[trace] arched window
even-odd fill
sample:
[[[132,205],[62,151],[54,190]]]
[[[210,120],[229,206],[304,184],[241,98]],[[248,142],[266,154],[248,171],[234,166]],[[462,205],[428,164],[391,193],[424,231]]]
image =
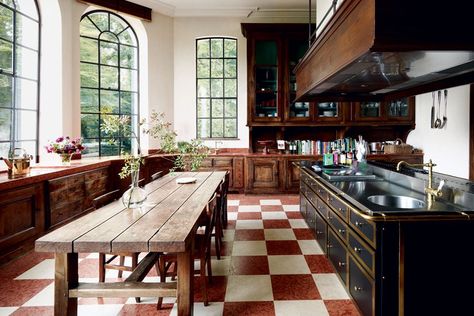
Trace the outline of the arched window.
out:
[[[0,156],[8,156],[9,150],[18,147],[23,148],[38,160],[38,114],[39,100],[38,96],[39,78],[39,10],[35,0],[0,0]]]
[[[87,148],[85,156],[103,156],[118,155],[132,152],[133,137],[122,132],[117,135],[110,135],[101,131],[100,126],[107,115],[126,116],[130,118],[129,122],[131,130],[138,136],[138,43],[136,34],[130,25],[122,18],[116,14],[105,11],[90,11],[82,17],[80,25],[80,58],[81,108],[81,134],[84,139],[84,143]]]

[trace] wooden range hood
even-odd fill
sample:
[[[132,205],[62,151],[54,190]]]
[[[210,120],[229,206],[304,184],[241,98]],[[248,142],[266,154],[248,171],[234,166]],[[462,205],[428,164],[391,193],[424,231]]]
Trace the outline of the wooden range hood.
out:
[[[295,69],[297,84],[297,100],[381,100],[408,96],[474,82],[474,33],[472,12],[469,8],[470,1],[446,2],[427,0],[345,0]]]

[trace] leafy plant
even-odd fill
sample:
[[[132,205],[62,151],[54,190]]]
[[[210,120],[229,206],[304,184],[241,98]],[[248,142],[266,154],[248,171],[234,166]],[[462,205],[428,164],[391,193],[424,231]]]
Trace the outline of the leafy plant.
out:
[[[169,171],[183,170],[184,171],[194,171],[199,169],[203,161],[209,154],[209,148],[203,145],[200,140],[193,139],[189,142],[182,141],[177,144],[178,151],[179,155],[176,157],[173,168]]]

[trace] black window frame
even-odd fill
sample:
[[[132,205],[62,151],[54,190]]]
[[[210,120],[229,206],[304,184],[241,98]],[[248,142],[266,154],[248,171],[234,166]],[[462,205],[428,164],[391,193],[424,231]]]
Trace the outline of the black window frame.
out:
[[[13,12],[13,32],[12,41],[6,38],[0,37],[1,40],[12,44],[12,71],[10,71],[0,68],[0,74],[10,77],[12,85],[11,90],[11,107],[0,106],[1,109],[10,110],[10,135],[9,140],[0,140],[0,144],[10,144],[9,151],[22,146],[17,144],[25,142],[34,142],[34,153],[28,152],[28,154],[33,154],[35,162],[39,163],[39,136],[40,90],[40,75],[41,37],[41,16],[37,0],[32,0],[36,9],[37,18],[28,15],[18,9],[18,0],[12,0],[14,8],[0,2],[0,6]],[[35,49],[24,45],[18,41],[17,34],[17,15],[21,15],[23,18],[27,18],[36,23],[37,27],[37,48]],[[34,79],[21,76],[17,72],[18,69],[17,46],[27,50],[34,51],[37,55],[37,63],[36,78]],[[19,80],[24,80],[32,82],[36,82],[36,100],[34,109],[20,108],[17,99],[17,92],[16,88]],[[19,114],[18,111],[35,112],[36,125],[35,128],[35,138],[31,139],[20,139],[18,136],[17,118]]]
[[[195,52],[196,52],[195,66],[196,72],[196,139],[205,140],[234,140],[238,139],[238,62],[238,39],[234,37],[222,36],[208,36],[206,37],[202,37],[196,38]],[[212,86],[210,83],[209,97],[199,97],[198,86],[198,79],[207,79],[211,82],[212,79],[221,79],[223,92],[221,97],[212,97]],[[212,77],[211,62],[212,59],[221,59],[223,66],[223,76],[220,78]],[[236,92],[235,97],[225,97],[225,79],[235,79],[236,83]],[[236,109],[236,113],[235,117],[225,117],[225,99],[235,99]],[[209,60],[209,77],[199,77],[198,70],[198,60],[205,59]],[[211,44],[211,40],[222,40],[223,53],[221,57],[212,57]],[[224,40],[231,40],[235,41],[236,51],[235,57],[226,57],[224,51]],[[213,117],[212,112],[212,102],[215,99],[223,100],[223,117]],[[225,77],[224,64],[225,59],[231,60],[235,60],[235,77]],[[198,42],[206,39],[209,43],[209,57],[198,57]],[[212,124],[213,119],[223,119],[222,132],[223,137],[213,137]],[[200,99],[209,99],[209,117],[199,117],[199,103]],[[209,133],[210,137],[199,137],[199,120],[201,119],[209,120]],[[231,119],[235,120],[235,136],[225,137],[225,121]]]
[[[92,39],[97,41],[97,63],[93,62],[80,60],[80,65],[85,64],[97,66],[97,87],[83,87],[81,81],[80,86],[81,93],[85,89],[97,91],[98,112],[83,112],[81,103],[81,136],[85,145],[89,140],[98,140],[98,154],[87,154],[86,148],[86,155],[97,157],[113,156],[115,154],[109,155],[102,154],[103,141],[114,139],[118,144],[118,155],[122,155],[131,152],[133,148],[133,140],[135,139],[139,145],[140,139],[140,134],[138,130],[140,119],[140,57],[139,42],[138,37],[134,29],[126,19],[118,14],[107,10],[93,10],[85,13],[81,18],[81,22],[87,18],[98,29],[99,33],[98,37],[93,37],[80,34],[80,38]],[[118,93],[118,113],[111,113],[106,115],[114,115],[121,116],[125,115],[130,116],[131,121],[130,124],[134,127],[132,136],[122,135],[122,131],[119,136],[104,137],[100,128],[102,120],[101,95],[101,91],[109,91]],[[86,114],[98,115],[98,137],[83,137],[82,134],[82,115]],[[101,42],[107,42],[117,44],[117,66],[106,64],[101,62],[100,49]],[[110,87],[106,88],[101,86],[101,66],[117,68],[118,80],[118,87],[115,89]],[[126,46],[136,49],[136,68],[121,66],[120,60],[120,46]],[[121,89],[121,69],[136,71],[137,81],[136,91],[128,90]],[[107,31],[101,31],[100,29],[89,16],[97,13],[102,14],[107,14],[109,27]],[[111,15],[128,25],[124,29],[116,34],[110,30]],[[129,93],[132,97],[130,114],[122,112],[122,93]],[[130,30],[133,35],[136,45],[121,43],[118,35]],[[106,32],[113,34],[117,37],[118,41],[117,43],[105,40],[99,37]],[[130,138],[130,148],[123,147],[123,141],[127,141]],[[136,98],[136,107],[133,106],[133,97],[134,93]],[[137,146],[138,150],[141,146]]]

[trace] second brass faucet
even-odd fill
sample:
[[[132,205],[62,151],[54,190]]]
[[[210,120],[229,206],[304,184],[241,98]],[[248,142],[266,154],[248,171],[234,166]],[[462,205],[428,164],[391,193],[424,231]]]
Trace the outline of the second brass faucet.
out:
[[[444,184],[444,180],[441,181],[439,186],[436,190],[432,187],[433,183],[432,179],[433,175],[433,167],[437,165],[433,163],[431,159],[430,159],[428,163],[420,164],[412,164],[408,163],[405,161],[400,161],[397,165],[395,170],[400,171],[402,165],[406,165],[410,167],[427,167],[428,169],[428,184],[426,188],[424,190],[427,195],[427,206],[429,210],[432,207],[433,203],[437,197],[441,197],[442,196],[442,192],[441,190]]]

